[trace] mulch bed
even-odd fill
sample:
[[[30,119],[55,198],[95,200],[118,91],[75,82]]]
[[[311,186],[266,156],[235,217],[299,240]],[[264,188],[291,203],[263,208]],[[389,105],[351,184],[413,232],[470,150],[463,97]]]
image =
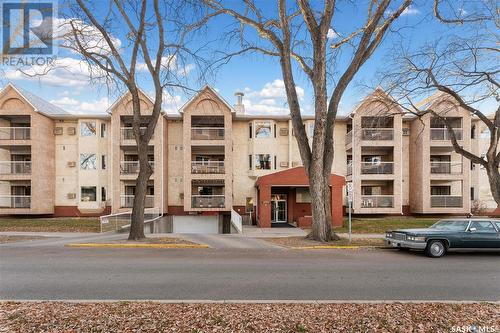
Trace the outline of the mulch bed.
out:
[[[295,236],[291,237],[279,237],[261,238],[274,244],[279,245],[286,247],[323,246],[321,245],[344,246],[352,245],[357,246],[384,246],[384,242],[383,239],[365,239],[353,238],[351,243],[348,242],[348,239],[342,239],[338,241],[335,241],[324,243],[308,239],[304,237]]]
[[[17,242],[28,241],[44,239],[48,239],[51,237],[35,236],[31,236],[13,235],[0,235],[0,244],[7,243]]]
[[[126,239],[112,240],[104,240],[101,242],[95,242],[98,243],[102,243],[125,244],[185,244],[194,245],[198,244],[181,238],[169,237],[155,237],[147,236],[147,238],[140,240],[134,241],[130,241]]]
[[[497,333],[500,329],[500,305],[488,303],[460,304],[442,304],[438,303],[412,304],[395,303],[391,304],[258,304],[167,304],[146,302],[84,303],[67,303],[53,302],[33,303],[6,302],[0,304],[0,332],[187,332],[452,332],[453,328],[474,325],[478,327],[493,327]]]

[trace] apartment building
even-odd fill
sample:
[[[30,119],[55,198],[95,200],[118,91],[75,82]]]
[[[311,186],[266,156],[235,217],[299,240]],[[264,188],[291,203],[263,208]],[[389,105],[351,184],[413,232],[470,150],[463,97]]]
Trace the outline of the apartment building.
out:
[[[289,115],[247,115],[242,102],[243,94],[237,92],[235,105],[231,105],[213,89],[207,85],[175,114],[162,114],[148,149],[153,171],[145,204],[173,217],[173,231],[227,232],[231,211],[264,228],[285,222],[307,227],[311,222],[310,195]],[[107,114],[100,116],[85,116],[72,114],[10,83],[0,93],[0,215],[14,215],[89,216],[130,211],[135,193],[134,182],[138,172],[137,152],[132,132],[132,110],[129,96],[125,94],[110,107]],[[334,134],[335,155],[330,182],[334,223],[341,224],[345,203],[345,182],[351,182],[354,189],[352,211],[356,214],[465,214],[471,211],[471,202],[481,201],[488,210],[496,208],[485,179],[485,172],[454,152],[445,126],[429,114],[419,120],[406,115],[378,88],[360,103],[350,115],[337,118]],[[487,141],[487,133],[479,121],[460,108],[450,106],[450,101],[438,96],[430,101],[433,108],[445,110],[463,146],[483,154]],[[145,125],[151,115],[152,101],[144,92],[140,94]],[[307,134],[312,137],[314,121],[312,116],[304,115]]]

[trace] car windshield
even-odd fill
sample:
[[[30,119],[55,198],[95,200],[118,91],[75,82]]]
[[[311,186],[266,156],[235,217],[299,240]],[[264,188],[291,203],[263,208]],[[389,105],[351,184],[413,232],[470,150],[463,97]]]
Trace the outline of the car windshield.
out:
[[[465,231],[466,228],[468,224],[468,221],[440,221],[429,227],[432,229],[442,230],[459,231]]]

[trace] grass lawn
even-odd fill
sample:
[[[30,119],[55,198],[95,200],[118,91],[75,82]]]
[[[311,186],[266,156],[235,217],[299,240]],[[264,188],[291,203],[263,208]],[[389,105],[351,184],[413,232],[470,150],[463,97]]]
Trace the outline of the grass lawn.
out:
[[[429,226],[439,220],[439,218],[429,218],[406,216],[398,216],[394,217],[373,218],[366,218],[358,217],[352,218],[352,229],[353,233],[383,233],[387,230],[391,229],[414,228],[424,228]],[[338,233],[348,233],[348,219],[344,218],[344,227],[334,229]]]
[[[99,232],[100,230],[99,218],[0,218],[0,231],[41,232]]]
[[[348,240],[343,238],[340,240],[327,243],[323,243],[297,236],[295,237],[284,237],[260,238],[271,243],[285,247],[291,248],[298,247],[321,246],[327,245],[336,246],[384,246],[384,242],[383,239],[369,239],[367,238],[363,239],[357,238],[353,239],[350,244]]]
[[[50,237],[36,236],[28,236],[8,235],[10,236],[4,235],[0,235],[0,244],[16,242],[28,241],[46,239],[50,239]]]

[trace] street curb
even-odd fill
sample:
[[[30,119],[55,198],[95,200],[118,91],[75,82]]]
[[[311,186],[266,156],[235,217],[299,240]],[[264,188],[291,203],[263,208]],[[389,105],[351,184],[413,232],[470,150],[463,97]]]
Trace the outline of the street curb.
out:
[[[317,245],[315,246],[307,246],[289,247],[292,249],[358,249],[362,247],[363,246],[350,246],[330,245]]]
[[[65,246],[70,247],[75,247],[98,248],[144,248],[165,249],[170,249],[203,248],[209,248],[209,246],[204,244],[126,244],[104,243],[71,243],[69,244],[65,244]]]

